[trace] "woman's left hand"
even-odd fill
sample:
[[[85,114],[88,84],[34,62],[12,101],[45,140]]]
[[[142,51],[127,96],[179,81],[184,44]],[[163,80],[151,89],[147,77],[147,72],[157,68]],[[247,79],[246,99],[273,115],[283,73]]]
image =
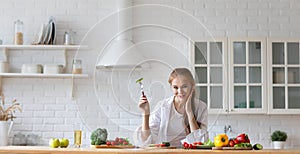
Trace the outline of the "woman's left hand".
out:
[[[194,88],[193,86],[191,93],[190,93],[186,103],[185,106],[185,110],[188,120],[190,128],[190,132],[194,132],[196,130],[200,128],[198,123],[195,118],[195,116],[192,109],[192,101],[194,92]]]
[[[192,109],[192,100],[191,102],[194,90],[194,87],[190,93],[185,105],[185,110],[188,116],[190,115],[188,114],[193,114]]]

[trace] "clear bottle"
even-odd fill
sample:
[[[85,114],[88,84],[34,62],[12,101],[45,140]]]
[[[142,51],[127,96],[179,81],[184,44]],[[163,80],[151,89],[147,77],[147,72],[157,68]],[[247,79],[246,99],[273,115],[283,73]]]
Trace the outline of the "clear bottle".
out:
[[[74,144],[76,148],[80,148],[80,147],[82,143],[82,130],[74,130]]]
[[[74,129],[74,147],[76,148],[80,148],[82,144],[82,123],[75,122],[73,125]]]
[[[23,29],[24,25],[22,21],[20,20],[18,20],[14,22],[14,27],[15,31],[14,42],[15,45],[22,45],[23,43]]]
[[[81,60],[77,59],[75,59],[73,60],[73,64],[72,73],[75,74],[81,74],[82,72],[82,64]]]

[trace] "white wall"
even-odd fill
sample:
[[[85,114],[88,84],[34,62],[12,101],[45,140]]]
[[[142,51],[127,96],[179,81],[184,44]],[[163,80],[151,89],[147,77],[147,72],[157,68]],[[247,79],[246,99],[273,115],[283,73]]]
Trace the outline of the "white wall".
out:
[[[89,135],[92,130],[97,127],[107,128],[111,139],[117,136],[131,138],[132,131],[142,122],[136,105],[140,89],[134,84],[135,79],[141,76],[145,77],[145,90],[153,103],[170,94],[169,88],[166,82],[169,71],[174,67],[181,66],[188,66],[189,52],[189,45],[187,39],[181,33],[186,34],[193,39],[200,39],[204,37],[297,37],[300,32],[299,28],[300,2],[296,0],[192,0],[146,0],[135,0],[134,25],[145,24],[151,24],[162,25],[179,31],[174,31],[160,27],[148,26],[134,29],[134,39],[136,43],[141,43],[141,52],[149,58],[155,59],[151,63],[152,67],[144,70],[116,71],[101,71],[93,69],[102,48],[107,40],[115,33],[115,23],[108,26],[101,19],[108,16],[116,10],[116,0],[0,0],[0,38],[4,40],[4,44],[11,44],[13,39],[13,22],[18,19],[22,20],[25,25],[24,37],[25,44],[30,44],[42,24],[48,21],[49,16],[53,16],[57,19],[58,35],[57,44],[62,44],[64,31],[71,28],[77,32],[76,43],[88,44],[92,51],[79,51],[77,56],[74,52],[68,53],[69,61],[76,56],[84,60],[84,73],[89,73],[90,79],[75,79],[75,100],[70,99],[72,79],[38,78],[3,78],[2,81],[4,93],[8,101],[15,97],[22,104],[23,112],[17,114],[13,131],[10,135],[10,142],[18,145],[21,141],[13,140],[14,135],[21,136],[19,133],[26,135],[29,143],[46,145],[50,137],[65,137],[70,138],[72,143],[74,125],[79,122],[86,123],[83,127],[85,140],[84,144],[89,144]],[[248,133],[252,141],[261,143],[266,147],[272,147],[269,137],[272,131],[279,129],[287,131],[288,135],[288,147],[295,147],[300,146],[298,115],[237,115],[209,117],[211,137],[217,133],[223,132],[224,125],[231,125],[233,129],[231,136],[244,132]],[[12,72],[18,72],[22,63],[38,63],[61,62],[60,52],[49,53],[45,51],[13,51],[8,54]],[[154,5],[145,6],[141,4],[164,4],[164,6]],[[178,57],[184,57],[182,61],[177,61]],[[31,139],[35,137],[39,138],[35,142]],[[199,20],[201,27],[196,21]],[[85,39],[84,35],[89,32]],[[185,11],[191,15],[187,15]]]

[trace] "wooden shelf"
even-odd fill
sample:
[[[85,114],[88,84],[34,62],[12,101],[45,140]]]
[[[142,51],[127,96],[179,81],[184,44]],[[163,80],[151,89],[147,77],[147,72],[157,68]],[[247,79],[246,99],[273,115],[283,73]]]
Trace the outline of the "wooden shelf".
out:
[[[86,49],[84,50],[88,49],[88,47],[84,45],[0,45],[0,48],[5,49],[23,50],[27,50],[29,49],[33,50],[38,49],[46,49],[50,50],[48,49],[55,50],[69,50]]]
[[[63,66],[65,67],[67,63],[67,51],[68,51],[89,50],[88,46],[82,45],[0,45],[0,51],[2,51],[4,55],[4,61],[8,61],[8,56],[7,52],[11,50],[19,50],[23,52],[23,51],[30,50],[39,50],[44,52],[47,51],[55,51],[60,50],[63,54],[64,62]],[[88,78],[88,74],[40,74],[10,73],[0,73],[0,93],[2,93],[2,78],[72,78]],[[72,82],[71,88],[71,92],[72,98],[74,98],[73,94],[74,88],[73,90],[74,83]]]
[[[88,76],[88,74],[33,74],[17,73],[0,73],[0,77],[22,77],[39,78],[73,78],[71,77],[78,78],[87,78]]]

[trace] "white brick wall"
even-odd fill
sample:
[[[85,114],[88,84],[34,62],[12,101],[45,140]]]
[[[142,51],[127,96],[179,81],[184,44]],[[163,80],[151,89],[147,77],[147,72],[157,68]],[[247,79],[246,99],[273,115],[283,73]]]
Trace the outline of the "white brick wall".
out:
[[[70,99],[72,79],[6,78],[2,78],[3,90],[7,99],[17,98],[22,104],[23,112],[15,114],[19,117],[15,121],[9,142],[12,143],[14,135],[21,133],[27,135],[34,134],[39,137],[39,144],[45,145],[50,137],[68,137],[73,142],[73,129],[76,123],[81,122],[86,124],[83,128],[84,144],[89,144],[89,136],[92,130],[98,127],[108,128],[110,139],[119,136],[132,138],[131,133],[141,122],[137,105],[139,91],[137,87],[128,81],[141,76],[145,76],[145,91],[154,104],[160,99],[170,94],[169,88],[166,82],[169,71],[172,67],[188,65],[189,49],[186,39],[169,29],[162,30],[161,27],[142,27],[133,29],[135,41],[141,43],[142,52],[149,57],[158,60],[152,64],[163,67],[160,71],[149,70],[129,72],[94,72],[94,66],[104,41],[110,38],[111,30],[93,32],[94,36],[85,40],[84,44],[88,44],[94,51],[79,52],[77,56],[83,59],[84,70],[92,76],[88,79],[74,79],[75,100]],[[213,35],[213,37],[229,37],[233,36],[244,37],[298,37],[300,33],[299,26],[299,16],[300,2],[296,0],[271,0],[265,1],[255,0],[135,0],[135,5],[144,4],[162,4],[179,8],[202,22],[207,30],[189,18],[185,18],[180,11],[169,12],[163,6],[155,10],[149,10],[145,11],[136,9],[135,24],[144,23],[162,23],[188,35],[193,39],[199,39]],[[4,44],[11,44],[13,39],[13,22],[18,19],[24,21],[25,29],[24,44],[30,44],[42,23],[46,23],[51,15],[57,19],[57,44],[62,44],[64,31],[68,29],[76,30],[75,43],[79,43],[92,26],[115,10],[117,0],[45,0],[41,1],[33,0],[0,0],[0,39],[4,40]],[[211,139],[217,133],[223,132],[224,125],[231,125],[233,129],[232,136],[244,131],[248,133],[252,141],[261,143],[266,147],[271,147],[269,136],[276,129],[286,130],[288,134],[288,147],[298,147],[300,142],[298,115],[229,115],[221,116],[216,119],[214,115],[209,118]],[[42,63],[56,62],[61,63],[63,59],[60,52],[35,51],[9,51],[9,58],[12,72],[19,72],[22,64],[31,62]],[[68,51],[68,72],[71,65],[70,61],[77,54]],[[182,62],[177,61],[174,56],[187,58]],[[160,42],[143,43],[143,41],[152,39]],[[162,57],[160,48],[165,50],[166,56]],[[172,44],[174,48],[167,48],[167,43]],[[160,94],[156,89],[163,90]],[[159,62],[166,62],[166,66]],[[172,59],[167,55],[173,55]]]

